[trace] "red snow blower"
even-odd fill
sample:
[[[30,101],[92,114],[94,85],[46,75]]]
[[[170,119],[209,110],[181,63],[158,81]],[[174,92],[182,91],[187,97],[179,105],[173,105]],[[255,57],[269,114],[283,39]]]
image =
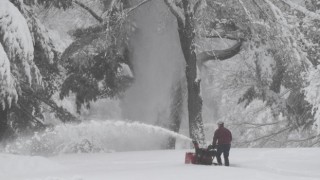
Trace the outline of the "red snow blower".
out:
[[[207,165],[211,165],[213,164],[213,160],[216,154],[216,151],[212,145],[209,145],[208,148],[200,148],[198,142],[194,140],[193,142],[192,140],[195,149],[195,153],[193,152],[186,152],[185,157],[185,164],[194,164]]]

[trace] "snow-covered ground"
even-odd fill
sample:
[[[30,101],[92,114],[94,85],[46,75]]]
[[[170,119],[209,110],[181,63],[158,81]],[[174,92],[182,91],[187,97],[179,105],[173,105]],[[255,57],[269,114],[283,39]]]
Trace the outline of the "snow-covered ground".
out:
[[[198,179],[249,180],[320,180],[320,149],[316,148],[304,149],[306,148],[278,149],[239,149],[233,148],[230,157],[231,167],[184,164],[184,158],[185,152],[193,150],[170,150],[140,151],[86,154],[65,154],[51,157],[25,156],[0,153],[0,179],[3,180],[167,180],[194,180]]]

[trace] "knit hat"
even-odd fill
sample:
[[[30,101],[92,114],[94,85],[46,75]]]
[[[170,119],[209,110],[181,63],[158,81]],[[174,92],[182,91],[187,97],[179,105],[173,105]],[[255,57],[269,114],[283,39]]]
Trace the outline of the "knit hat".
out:
[[[222,121],[220,121],[216,124],[220,125],[224,125],[224,122]]]

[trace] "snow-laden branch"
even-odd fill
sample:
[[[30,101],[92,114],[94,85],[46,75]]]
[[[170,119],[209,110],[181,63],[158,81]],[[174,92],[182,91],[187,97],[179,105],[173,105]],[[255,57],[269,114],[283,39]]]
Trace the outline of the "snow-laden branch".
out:
[[[218,38],[222,39],[225,38],[223,39],[238,40],[244,40],[244,34],[239,31],[224,32],[220,32],[220,33],[216,31],[212,32],[214,33],[206,34],[201,34],[201,37],[206,38]]]
[[[17,101],[17,93],[15,89],[13,80],[11,77],[10,63],[5,51],[3,48],[2,44],[0,42],[0,108],[2,108],[1,110],[5,109],[7,105],[10,108],[12,101]]]
[[[0,88],[1,89],[3,89],[3,85],[6,84],[11,84],[11,76],[10,63],[5,51],[3,48],[2,44],[0,42],[0,86],[1,84]],[[0,90],[0,94],[2,94],[1,91],[2,90]]]
[[[21,85],[23,88],[21,89],[23,93],[32,98],[36,99],[41,102],[47,105],[48,106],[60,116],[61,115],[68,118],[64,119],[62,119],[63,122],[70,121],[77,121],[77,118],[64,108],[62,106],[58,106],[56,102],[50,98],[49,99],[45,97],[42,96],[40,92],[40,94],[35,92],[32,88],[30,88],[26,82],[22,82]],[[19,104],[16,104],[16,107],[20,109],[21,105],[19,107]],[[34,120],[38,120],[37,118]],[[31,117],[32,118],[34,119],[35,118]],[[42,122],[41,119],[40,122]],[[26,113],[28,113],[27,111]]]
[[[0,0],[0,40],[10,62],[12,64],[11,67],[12,68],[19,73],[17,78],[26,78],[30,85],[34,81],[39,84],[42,83],[40,71],[35,64],[33,60],[34,56],[34,46],[32,36],[30,31],[26,20],[16,7],[8,0]]]
[[[176,17],[178,24],[184,25],[185,23],[185,17],[182,10],[171,1],[173,0],[164,0],[165,3],[168,7],[171,13]]]
[[[248,125],[253,127],[247,127],[250,128],[260,128],[266,126],[272,126],[280,123],[278,122],[264,123],[259,123],[245,122],[241,122],[243,123],[232,124],[237,126],[244,125]]]
[[[44,121],[40,119],[35,116],[21,104],[19,103],[18,103],[14,106],[16,107],[26,115],[33,121],[36,123],[37,123],[37,125],[44,127],[45,127],[44,125]]]
[[[240,4],[244,10],[246,14],[250,20],[253,20],[252,16],[250,12],[246,7],[242,1],[243,0],[238,0]]]
[[[202,52],[197,55],[197,61],[204,62],[210,60],[225,60],[230,58],[239,53],[241,49],[242,43],[242,41],[240,41],[236,43],[236,44],[229,48],[224,50],[214,50],[206,51]]]
[[[297,10],[303,13],[307,16],[315,20],[318,19],[316,20],[320,20],[320,14],[315,13],[311,11],[310,11],[304,7],[301,6],[292,2],[289,0],[280,0],[283,2],[288,5],[293,9]]]

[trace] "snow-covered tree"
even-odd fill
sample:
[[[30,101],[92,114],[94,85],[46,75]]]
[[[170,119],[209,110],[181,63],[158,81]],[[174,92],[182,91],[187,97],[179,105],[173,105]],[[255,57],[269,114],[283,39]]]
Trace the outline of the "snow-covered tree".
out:
[[[313,129],[314,121],[311,111],[311,106],[304,98],[302,91],[305,85],[303,75],[311,65],[309,57],[313,56],[311,47],[317,47],[317,43],[313,44],[308,40],[307,35],[316,33],[305,33],[313,31],[303,27],[309,27],[313,24],[318,21],[318,15],[300,6],[289,1],[257,0],[244,1],[240,0],[220,2],[221,11],[231,8],[238,8],[234,13],[237,26],[247,29],[245,33],[246,40],[243,46],[243,52],[237,69],[232,69],[233,73],[228,77],[223,77],[220,83],[224,85],[224,90],[232,92],[238,99],[239,93],[242,94],[239,102],[247,108],[244,110],[238,107],[227,113],[224,119],[235,126],[232,127],[239,133],[238,145],[249,146],[287,146],[294,145],[311,146],[316,141]],[[230,97],[224,97],[225,101],[230,101]],[[226,106],[232,105],[228,102]],[[315,38],[310,36],[310,40]]]
[[[47,30],[37,18],[29,1],[11,0],[3,0],[0,6],[0,29],[1,57],[3,78],[0,83],[5,85],[1,87],[1,95],[0,99],[2,107],[5,111],[1,113],[1,121],[4,128],[0,131],[4,133],[8,126],[8,117],[12,128],[19,131],[31,127],[42,125],[44,111],[43,107],[47,106],[58,114],[66,114],[66,111],[58,107],[51,97],[58,89],[61,69],[59,69],[59,53],[52,41]]]
[[[60,97],[63,98],[67,96],[71,92],[76,94],[76,102],[78,113],[82,105],[89,107],[91,102],[101,98],[121,96],[121,93],[125,91],[132,81],[133,76],[129,66],[131,65],[128,59],[129,52],[128,47],[128,32],[130,31],[127,20],[128,13],[135,8],[142,5],[142,3],[132,7],[127,7],[125,3],[121,1],[114,1],[107,3],[103,0],[102,2],[105,6],[102,10],[104,15],[101,17],[95,14],[89,7],[87,8],[90,13],[99,22],[95,25],[87,28],[75,30],[73,36],[77,39],[63,52],[62,59],[67,70],[67,77],[62,86]]]
[[[17,93],[14,85],[14,81],[12,78],[10,67],[10,63],[6,53],[3,48],[2,44],[0,44],[0,97],[1,101],[0,118],[0,140],[1,140],[7,127],[7,110],[11,105],[12,101],[16,101],[17,97]]]
[[[10,62],[11,66],[11,73],[14,77],[22,80],[31,85],[32,81],[37,83],[41,83],[41,76],[38,69],[35,65],[33,60],[34,54],[34,49],[32,37],[26,20],[16,7],[9,1],[5,0],[6,1],[1,1],[1,32],[0,36],[1,38],[1,43],[6,55]]]
[[[6,112],[2,113],[1,121],[5,128],[0,129],[3,133],[6,129],[7,119],[7,109],[11,107],[12,100],[17,101],[17,96],[20,92],[20,84],[25,83],[31,85],[35,83],[40,84],[42,83],[41,76],[39,70],[35,64],[33,60],[34,56],[34,51],[33,40],[26,20],[17,8],[8,0],[0,1],[0,34],[1,50],[2,72],[3,77],[1,80],[2,87],[1,92],[2,95],[0,100],[2,105],[1,110],[2,112],[6,108]]]
[[[233,56],[239,52],[241,45],[241,41],[235,44],[231,47],[225,50],[215,50],[211,49],[206,51],[205,50],[197,49],[197,39],[206,38],[204,37],[210,34],[202,34],[207,31],[202,28],[200,23],[198,23],[201,18],[208,17],[206,13],[213,9],[208,8],[206,1],[186,1],[188,0],[174,1],[166,0],[164,1],[170,10],[172,14],[176,17],[178,26],[178,31],[180,39],[181,48],[186,62],[186,68],[185,72],[187,81],[188,97],[187,104],[188,108],[189,130],[190,137],[202,143],[203,144],[205,139],[204,134],[203,124],[202,117],[202,102],[200,84],[200,78],[197,65],[198,65],[208,60],[224,60],[229,58]],[[200,30],[200,32],[196,30]]]

